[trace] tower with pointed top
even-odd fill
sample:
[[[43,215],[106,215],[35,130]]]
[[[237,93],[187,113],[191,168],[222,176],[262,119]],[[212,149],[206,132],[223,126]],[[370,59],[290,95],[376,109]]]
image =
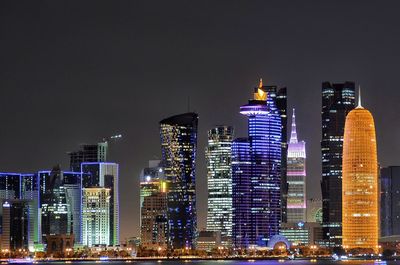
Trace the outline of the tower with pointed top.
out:
[[[248,118],[248,137],[235,139],[232,145],[232,193],[233,215],[232,233],[234,246],[238,248],[259,247],[266,247],[268,242],[272,236],[279,234],[279,229],[281,217],[281,136],[281,119],[279,111],[276,106],[274,98],[262,87],[255,87],[254,99],[250,100],[248,104],[241,107],[239,112]]]
[[[347,115],[344,133],[343,158],[342,219],[343,245],[346,249],[360,248],[366,248],[378,250],[379,222],[378,224],[379,215],[378,211],[379,207],[378,193],[379,189],[378,182],[378,173],[377,150],[374,120],[372,114],[366,109],[361,106],[361,96],[359,96],[358,106]]]
[[[306,221],[306,150],[304,141],[298,141],[297,134],[295,118],[295,109],[293,109],[292,120],[291,134],[290,139],[288,146],[287,165],[287,180],[288,186],[287,209],[287,222],[291,223],[304,222]]]

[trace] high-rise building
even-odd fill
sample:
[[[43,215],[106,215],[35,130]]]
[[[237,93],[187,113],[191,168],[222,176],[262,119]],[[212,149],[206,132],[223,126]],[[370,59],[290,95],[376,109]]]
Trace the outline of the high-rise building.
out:
[[[220,232],[222,243],[227,246],[231,241],[232,231],[232,179],[231,156],[231,149],[234,133],[233,127],[229,126],[217,126],[208,131],[208,145],[205,152],[207,169],[208,191],[207,231]]]
[[[82,184],[83,188],[105,188],[110,189],[109,216],[109,231],[105,233],[109,233],[109,245],[119,245],[120,240],[119,235],[120,226],[119,225],[119,190],[118,186],[119,178],[119,168],[118,164],[109,162],[81,162]]]
[[[1,217],[2,222],[1,239],[1,249],[4,250],[6,249],[12,251],[22,250],[26,250],[30,249],[30,240],[32,236],[30,232],[32,218],[29,218],[30,209],[31,203],[26,200],[15,199],[11,200],[7,200],[2,203],[2,213]]]
[[[366,248],[378,250],[379,225],[379,196],[377,150],[374,119],[370,112],[361,106],[361,96],[358,105],[354,110],[350,111],[346,118],[343,145],[343,174],[342,197],[342,216],[343,246],[350,249],[357,248]]]
[[[141,210],[141,246],[142,246],[148,249],[159,250],[166,250],[168,246],[168,231],[167,208],[167,193],[161,189],[161,190],[150,195],[145,197],[143,203]]]
[[[186,113],[184,114],[176,115],[160,121],[160,133],[161,139],[162,161],[163,166],[168,188],[167,199],[167,214],[169,225],[169,246],[174,249],[195,248],[196,243],[197,231],[196,194],[195,170],[196,160],[197,138],[198,116],[196,113]]]
[[[267,92],[269,96],[275,101],[275,105],[278,109],[281,120],[281,137],[282,135],[281,144],[282,147],[281,152],[281,217],[281,222],[287,222],[287,201],[288,191],[286,167],[287,167],[287,152],[288,148],[287,137],[287,87],[278,88],[277,86],[263,86],[261,78],[260,83],[263,91]]]
[[[160,160],[149,160],[149,166],[143,169],[140,176],[140,205],[141,217],[140,221],[141,241],[141,246],[147,249],[159,250],[160,249],[164,250],[167,249],[168,239],[167,205],[167,184],[164,175],[164,171],[160,164]]]
[[[306,221],[306,177],[306,155],[305,142],[301,141],[299,142],[297,138],[297,134],[295,118],[295,111],[293,108],[292,122],[291,135],[290,140],[288,145],[287,166],[287,179],[288,185],[287,208],[287,222],[293,223],[302,222]]]
[[[40,198],[41,220],[41,227],[42,237],[45,242],[47,235],[73,234],[72,219],[72,214],[70,206],[67,202],[66,193],[64,185],[63,173],[59,166],[55,166],[51,171],[39,171],[38,173],[40,181]]]
[[[400,199],[400,166],[390,166],[381,169],[380,179],[381,189],[380,218],[381,222],[380,224],[382,237],[387,236],[400,235],[400,207],[399,203]]]
[[[261,81],[260,86],[255,89],[254,99],[240,108],[240,113],[248,117],[248,137],[234,140],[232,146],[232,185],[233,207],[233,228],[232,232],[234,245],[239,248],[246,248],[250,246],[259,247],[265,247],[271,237],[279,234],[279,227],[281,219],[281,174],[280,170],[281,162],[281,117],[273,99],[263,88]]]
[[[332,84],[325,81],[322,85],[322,136],[321,146],[322,160],[322,180],[321,184],[323,204],[323,221],[324,239],[327,245],[333,246],[337,246],[341,245],[342,232],[341,228],[342,216],[342,154],[344,127],[346,115],[355,107],[355,87],[354,82],[347,82],[339,84]]]
[[[45,241],[48,235],[74,235],[75,242],[80,243],[82,242],[82,187],[82,172],[70,172],[62,171],[59,166],[55,166],[52,171],[39,171],[37,174],[40,184],[40,188],[41,232],[42,237]]]
[[[141,171],[140,176],[140,207],[142,207],[143,206],[144,198],[156,192],[156,193],[160,191],[161,184],[165,186],[166,189],[166,184],[165,180],[164,171],[162,167],[161,162],[160,160],[150,160],[149,163],[148,167],[145,168]]]
[[[110,188],[105,188],[98,187],[96,188],[83,188],[82,217],[83,220],[82,225],[82,235],[83,233],[82,241],[84,245],[90,247],[94,245],[109,245],[110,243],[110,212]]]
[[[35,243],[39,243],[41,242],[39,202],[39,187],[38,176],[34,174],[6,173],[0,173],[0,203],[9,202],[12,200],[24,202],[25,208],[28,212],[27,218],[28,232],[27,238],[23,239],[28,241],[28,248],[32,251]],[[0,231],[5,231],[2,227]]]
[[[103,141],[96,144],[85,144],[81,145],[81,150],[69,153],[70,159],[70,170],[75,172],[79,172],[81,169],[81,163],[86,162],[107,162],[108,143],[107,141]]]

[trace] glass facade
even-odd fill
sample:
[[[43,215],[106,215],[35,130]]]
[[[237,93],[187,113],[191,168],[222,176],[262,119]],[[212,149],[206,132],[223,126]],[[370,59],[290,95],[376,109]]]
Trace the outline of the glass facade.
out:
[[[281,219],[281,174],[280,170],[281,162],[281,118],[278,110],[272,97],[269,97],[267,92],[263,90],[262,84],[255,89],[254,100],[250,100],[249,104],[245,105],[240,108],[240,113],[248,117],[248,138],[240,138],[233,141],[232,148],[232,184],[233,206],[233,240],[234,244],[237,248],[258,247],[266,247],[269,239],[273,236],[279,234],[279,227]]]
[[[400,166],[390,166],[381,169],[380,179],[381,191],[381,205],[380,209],[381,225],[381,236],[387,236],[400,235],[400,204],[399,206],[400,198]]]
[[[353,110],[347,115],[345,124],[343,154],[343,189],[342,194],[343,246],[348,249],[359,248],[369,248],[378,251],[379,224],[378,175],[377,151],[374,120],[370,112],[359,105],[357,108]]]
[[[288,185],[287,208],[287,222],[296,223],[301,222],[305,222],[307,218],[306,215],[306,157],[305,141],[301,141],[299,142],[297,138],[297,134],[295,118],[295,111],[293,108],[292,122],[291,135],[290,140],[288,145],[287,166],[287,181]]]
[[[118,186],[119,176],[119,168],[118,164],[114,163],[106,162],[81,162],[82,180],[82,184],[83,188],[106,188],[110,189],[109,226],[110,228],[108,232],[109,234],[108,238],[110,239],[109,245],[119,245],[119,190]]]
[[[24,204],[24,211],[28,211],[26,216],[30,219],[26,222],[28,234],[24,234],[24,239],[27,243],[27,247],[31,250],[33,249],[35,243],[40,243],[41,241],[40,223],[39,202],[39,185],[38,176],[34,174],[6,173],[0,173],[0,203],[8,202],[10,203],[13,199],[17,206],[19,201]],[[23,240],[14,238],[14,240]],[[0,231],[4,231],[2,227]],[[2,225],[0,221],[0,226]]]
[[[321,184],[323,203],[323,220],[324,238],[326,245],[335,246],[340,246],[342,242],[341,240],[342,236],[341,224],[342,220],[342,154],[344,127],[346,115],[355,107],[355,86],[354,82],[347,82],[339,84],[332,84],[325,81],[322,85],[322,138],[321,143],[322,165],[322,180]]]
[[[221,235],[222,243],[226,245],[230,244],[232,232],[232,179],[231,156],[231,150],[234,132],[233,128],[230,126],[218,126],[208,131],[208,145],[205,152],[206,157],[208,188],[208,196],[207,231],[220,232]]]
[[[197,113],[187,113],[179,115],[173,116],[163,120],[160,123],[160,132],[162,156],[162,163],[168,187],[167,200],[167,214],[169,225],[169,246],[174,249],[186,249],[184,248],[194,249],[196,244],[197,230],[196,195],[195,169],[196,159],[197,139],[198,117]]]
[[[267,92],[269,97],[273,99],[278,110],[281,118],[281,137],[282,135],[281,144],[282,147],[281,152],[281,211],[281,222],[287,222],[287,201],[288,191],[286,167],[287,167],[287,152],[288,148],[287,137],[287,87],[279,88],[276,86],[263,86],[261,78],[260,83],[263,91]]]

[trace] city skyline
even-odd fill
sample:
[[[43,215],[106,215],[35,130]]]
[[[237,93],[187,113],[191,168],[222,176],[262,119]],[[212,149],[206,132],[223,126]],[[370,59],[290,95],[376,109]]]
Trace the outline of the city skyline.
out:
[[[341,82],[350,80],[362,85],[364,98],[376,121],[379,162],[384,166],[398,165],[400,148],[398,114],[394,109],[399,93],[396,83],[400,39],[397,34],[397,17],[393,6],[366,3],[361,6],[356,3],[330,4],[326,7],[319,3],[302,5],[294,4],[291,8],[279,3],[249,4],[240,9],[215,3],[215,11],[199,5],[196,13],[190,8],[184,17],[180,16],[183,7],[151,6],[145,4],[137,9],[130,5],[111,7],[100,4],[94,8],[83,3],[76,14],[72,5],[62,7],[55,3],[38,7],[32,3],[25,9],[15,3],[0,3],[2,31],[4,37],[0,81],[3,109],[0,117],[2,121],[0,167],[1,172],[35,172],[40,169],[51,169],[53,165],[62,164],[62,170],[68,170],[69,162],[66,152],[75,150],[79,143],[97,143],[103,138],[120,132],[124,137],[120,142],[110,143],[110,161],[120,163],[121,199],[121,239],[139,234],[139,175],[142,168],[156,155],[160,160],[158,121],[165,117],[185,112],[189,108],[199,113],[198,158],[196,179],[199,187],[206,187],[205,151],[207,131],[217,124],[233,125],[237,135],[245,135],[246,124],[237,110],[246,99],[251,98],[250,90],[261,76],[266,84],[286,86],[288,95],[288,110],[295,106],[298,114],[297,125],[307,145],[307,160],[309,197],[319,197],[319,185],[310,185],[320,180],[320,103],[321,85],[322,81]],[[205,228],[207,195],[199,188],[198,204],[199,228]],[[200,11],[211,19],[207,22],[195,15]],[[146,18],[136,10],[145,10],[154,15]],[[338,18],[331,21],[325,18],[330,15]],[[282,14],[291,19],[282,22]],[[26,48],[27,37],[33,43]],[[298,25],[294,32],[292,19]],[[159,39],[161,45],[156,45],[154,39]],[[148,107],[150,100],[156,107]],[[166,14],[168,9],[174,17]],[[40,12],[42,17],[33,15]]]

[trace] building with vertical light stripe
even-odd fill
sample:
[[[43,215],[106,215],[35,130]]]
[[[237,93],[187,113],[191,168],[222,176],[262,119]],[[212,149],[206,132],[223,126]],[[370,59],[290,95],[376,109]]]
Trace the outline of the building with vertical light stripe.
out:
[[[234,133],[233,127],[229,126],[217,126],[208,131],[208,144],[205,151],[206,157],[208,188],[208,201],[207,224],[207,231],[220,232],[221,236],[222,244],[227,245],[231,242],[232,228],[232,179],[231,156],[231,149]]]
[[[288,195],[287,200],[287,222],[290,223],[306,222],[306,156],[305,141],[298,141],[297,136],[296,124],[295,119],[295,111],[293,108],[292,122],[291,135],[290,140],[288,145],[287,168]]]
[[[248,117],[248,137],[234,140],[232,147],[232,185],[233,207],[233,242],[236,248],[262,247],[266,247],[271,237],[279,234],[279,229],[281,218],[281,147],[281,118],[278,110],[272,97],[269,97],[267,92],[263,90],[263,85],[260,79],[260,85],[255,90],[254,99],[250,100],[248,104],[240,107],[240,113]]]
[[[360,248],[378,250],[379,224],[379,203],[378,194],[379,190],[378,177],[377,149],[374,120],[372,114],[366,109],[361,106],[361,98],[359,95],[359,101],[358,106],[347,115],[345,125],[343,147],[343,174],[342,197],[342,226],[343,246],[348,249]]]

